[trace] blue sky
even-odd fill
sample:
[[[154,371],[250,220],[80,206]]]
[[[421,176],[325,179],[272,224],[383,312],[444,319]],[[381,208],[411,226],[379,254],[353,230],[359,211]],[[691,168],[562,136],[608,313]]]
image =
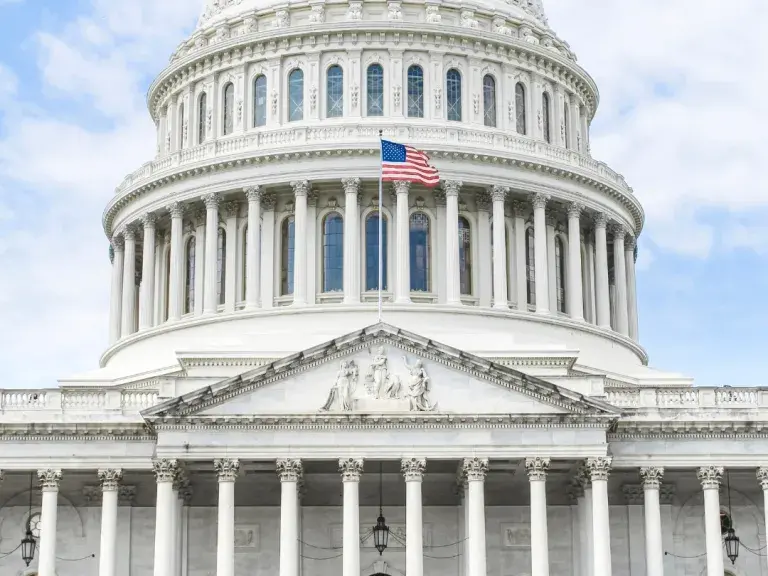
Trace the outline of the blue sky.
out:
[[[764,95],[768,87],[768,41],[760,28],[768,17],[768,4],[763,0],[736,0],[723,9],[722,0],[546,0],[551,26],[570,44],[601,89],[601,105],[593,127],[593,155],[625,175],[647,210],[647,225],[641,238],[638,277],[641,339],[655,367],[694,376],[701,385],[761,385],[768,321],[768,190],[761,169],[768,164]],[[99,224],[103,207],[124,175],[154,155],[155,135],[144,104],[145,89],[179,41],[193,28],[202,0],[0,0],[0,375],[0,387],[54,386],[57,378],[95,368],[106,343],[109,282],[108,244]]]

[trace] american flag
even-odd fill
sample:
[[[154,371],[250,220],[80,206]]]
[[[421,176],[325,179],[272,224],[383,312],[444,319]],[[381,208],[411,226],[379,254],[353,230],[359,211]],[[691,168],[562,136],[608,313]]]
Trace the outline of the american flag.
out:
[[[437,169],[429,164],[429,158],[426,153],[415,148],[382,139],[381,144],[382,168],[382,181],[406,181],[420,183],[427,187],[436,187],[439,183],[439,175]]]

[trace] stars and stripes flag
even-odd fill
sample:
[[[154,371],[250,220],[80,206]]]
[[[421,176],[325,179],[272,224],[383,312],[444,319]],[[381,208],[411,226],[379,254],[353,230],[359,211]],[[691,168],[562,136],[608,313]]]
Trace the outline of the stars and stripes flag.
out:
[[[427,187],[436,187],[439,183],[439,174],[436,168],[429,164],[429,157],[422,151],[412,147],[381,139],[381,156],[382,166],[381,175],[383,181],[406,181],[420,183]]]

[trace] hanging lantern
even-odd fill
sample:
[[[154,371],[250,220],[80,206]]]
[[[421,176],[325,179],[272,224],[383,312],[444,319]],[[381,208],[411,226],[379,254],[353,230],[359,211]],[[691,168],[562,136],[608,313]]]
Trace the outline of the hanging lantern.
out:
[[[34,537],[30,528],[28,528],[24,537],[21,542],[21,551],[22,557],[27,567],[28,567],[34,558],[36,547],[36,541]]]
[[[386,524],[384,516],[380,515],[377,520],[377,522],[373,530],[374,545],[381,555],[388,546],[389,528]]]
[[[740,543],[740,539],[736,536],[734,528],[729,528],[726,535],[724,539],[727,557],[731,560],[732,564],[735,564],[736,559],[738,558]]]

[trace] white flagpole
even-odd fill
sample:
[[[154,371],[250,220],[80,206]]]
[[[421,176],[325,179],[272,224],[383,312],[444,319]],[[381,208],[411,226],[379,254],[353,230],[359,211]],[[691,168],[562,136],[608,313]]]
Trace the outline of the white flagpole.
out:
[[[379,129],[380,143],[380,173],[378,199],[378,322],[382,323],[382,318],[383,296],[382,292],[383,288],[383,231],[383,213],[382,209],[383,203],[383,146],[382,137],[383,131]]]

